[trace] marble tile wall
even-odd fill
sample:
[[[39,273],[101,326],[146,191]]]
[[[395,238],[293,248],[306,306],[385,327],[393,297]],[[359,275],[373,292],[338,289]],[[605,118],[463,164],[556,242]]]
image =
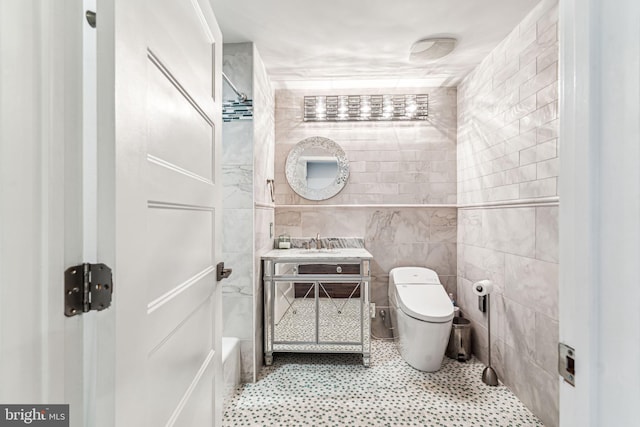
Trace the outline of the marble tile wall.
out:
[[[292,236],[310,238],[319,233],[326,237],[364,237],[364,247],[373,255],[372,267],[371,301],[376,303],[378,309],[388,308],[388,273],[392,268],[402,266],[421,266],[430,268],[436,271],[448,292],[456,294],[456,208],[364,207],[353,206],[336,208],[276,207],[276,235],[286,233]],[[378,337],[390,337],[389,325],[383,325],[380,316],[372,320],[372,334]]]
[[[251,380],[253,376],[254,332],[253,318],[254,306],[254,276],[253,253],[254,215],[254,169],[253,160],[254,152],[253,141],[254,137],[253,120],[224,122],[222,130],[222,143],[223,149],[222,168],[223,198],[224,202],[223,215],[223,258],[227,266],[233,269],[232,275],[222,282],[223,312],[223,336],[237,337],[240,341],[241,363],[241,376],[243,381]],[[223,48],[223,70],[240,91],[253,99],[253,46],[249,42],[240,44],[225,44]],[[235,99],[236,95],[227,84],[223,82],[223,99]]]
[[[557,0],[543,0],[458,87],[458,203],[465,204],[557,196],[558,158],[558,83]]]
[[[275,210],[272,208],[256,207],[255,212],[255,228],[256,232],[255,239],[254,266],[255,275],[253,316],[254,326],[254,345],[253,362],[256,369],[253,373],[252,382],[257,381],[257,375],[263,365],[263,359],[264,355],[263,350],[264,346],[263,331],[263,293],[261,256],[273,248],[273,237],[270,232],[271,226],[275,221]]]
[[[252,43],[224,44],[223,65],[225,73],[241,92],[253,100],[254,110],[253,120],[227,122],[223,124],[223,157],[222,161],[224,202],[223,217],[223,255],[226,265],[233,268],[233,274],[223,282],[223,335],[240,338],[241,362],[241,376],[243,383],[256,381],[256,374],[262,363],[262,286],[260,268],[260,256],[272,247],[272,225],[274,221],[274,208],[266,182],[273,177],[274,129],[274,93],[258,51]],[[233,92],[225,83],[222,94],[226,100],[236,98]]]
[[[498,287],[491,299],[492,362],[501,380],[549,427],[558,426],[557,346],[558,342],[558,227],[557,184],[558,176],[557,139],[557,63],[558,59],[557,26],[557,0],[543,0],[463,82],[458,89],[458,202],[457,273],[458,301],[464,315],[472,321],[475,355],[487,362],[487,316],[477,310],[477,299],[471,291],[472,282],[483,279],[491,279]],[[540,203],[518,206],[515,202],[543,197]]]
[[[253,158],[254,172],[254,228],[255,232],[254,261],[254,302],[253,306],[254,360],[253,382],[257,381],[257,374],[263,364],[263,293],[261,263],[261,256],[273,248],[273,234],[275,219],[275,207],[266,179],[274,179],[275,123],[275,94],[258,50],[254,46],[253,53],[253,60],[254,128],[254,154]]]
[[[276,151],[275,160],[276,182],[276,201],[277,205],[304,204],[439,204],[456,204],[456,88],[406,88],[402,89],[312,90],[292,90],[280,89],[276,91]],[[303,99],[304,95],[371,94],[379,93],[429,93],[429,120],[425,122],[370,122],[312,123],[303,121]],[[322,202],[314,202],[303,199],[294,193],[287,184],[284,171],[286,158],[290,150],[300,141],[310,136],[319,136],[331,139],[341,145],[349,159],[351,175],[345,188],[337,196]]]
[[[269,204],[274,205],[266,180],[274,178],[275,124],[275,93],[257,48],[254,47],[253,52],[254,61],[253,66],[254,73],[253,78],[254,110],[254,133],[255,137],[254,144],[254,195],[256,203]]]
[[[553,206],[484,209],[460,209],[458,213],[457,268],[458,301],[464,316],[472,320],[474,353],[483,361],[487,362],[487,316],[477,309],[477,298],[472,292],[472,284],[478,280],[491,279],[497,287],[491,298],[492,362],[501,380],[548,426],[558,426],[557,346],[558,342],[558,206]],[[513,223],[513,218],[521,218],[520,223]],[[505,237],[511,233],[515,236],[512,240]]]

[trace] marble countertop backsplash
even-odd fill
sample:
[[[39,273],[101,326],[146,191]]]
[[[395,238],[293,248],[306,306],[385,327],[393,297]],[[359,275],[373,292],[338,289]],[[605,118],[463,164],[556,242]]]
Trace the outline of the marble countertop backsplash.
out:
[[[322,248],[333,249],[360,248],[364,248],[364,238],[342,237],[321,237],[320,240]],[[291,249],[305,249],[307,244],[311,244],[312,249],[316,247],[316,237],[290,237]],[[278,248],[278,240],[277,237],[274,241],[274,248]]]

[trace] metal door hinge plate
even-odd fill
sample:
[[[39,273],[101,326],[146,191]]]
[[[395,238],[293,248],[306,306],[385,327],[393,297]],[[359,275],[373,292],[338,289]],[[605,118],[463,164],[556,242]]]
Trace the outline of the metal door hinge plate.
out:
[[[65,272],[65,316],[70,317],[93,310],[99,311],[109,307],[111,303],[113,289],[112,272],[110,268],[104,264],[91,264],[86,263],[68,268]]]

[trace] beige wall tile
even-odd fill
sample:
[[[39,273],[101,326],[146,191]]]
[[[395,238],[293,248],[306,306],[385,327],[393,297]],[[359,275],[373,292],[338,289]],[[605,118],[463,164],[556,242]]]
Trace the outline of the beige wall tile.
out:
[[[558,263],[559,260],[558,249],[558,238],[559,234],[558,217],[558,207],[538,207],[536,210],[536,246],[535,257],[540,260]]]
[[[537,351],[536,344],[536,332],[535,327],[536,314],[535,310],[518,303],[507,298],[503,298],[504,306],[502,316],[497,317],[502,325],[503,335],[506,344],[518,351],[521,356],[530,359],[535,359]]]
[[[528,165],[508,170],[506,173],[506,183],[511,184],[524,182],[531,181],[535,180],[537,175],[537,169],[536,164],[530,164]]]
[[[458,242],[470,245],[478,246],[482,245],[482,211],[478,210],[459,210],[458,231]]]
[[[311,209],[307,208],[276,208],[276,236],[286,231],[293,237],[313,237],[317,232],[326,237],[364,237],[365,247],[373,254],[372,272],[376,279],[372,285],[372,301],[386,306],[388,273],[393,268],[399,266],[422,266],[434,269],[442,278],[443,285],[449,276],[447,284],[455,290],[455,277],[457,273],[456,229],[457,217],[456,208],[376,208],[356,207]]]
[[[520,186],[520,196],[523,198],[530,198],[549,197],[557,195],[557,177],[549,177],[551,178],[541,179],[536,181],[521,183]]]
[[[464,245],[463,258],[457,261],[462,272],[462,277],[472,282],[488,279],[492,281],[496,287],[500,292],[504,289],[505,271],[505,254],[501,252],[481,247]]]
[[[510,184],[493,188],[486,190],[489,192],[484,196],[484,200],[491,201],[497,201],[514,200],[518,198],[518,191],[519,189],[517,184]]]
[[[509,253],[532,257],[535,255],[535,208],[508,208],[506,209],[486,209],[483,213],[483,242],[485,247]]]
[[[505,254],[505,296],[554,319],[558,319],[558,264],[510,254]]]
[[[538,144],[536,148],[536,162],[539,162],[557,157],[557,139],[553,139],[548,141]]]
[[[556,120],[551,121],[540,126],[536,128],[536,138],[538,143],[540,143],[552,139],[558,138],[558,124],[559,122],[557,118]]]
[[[557,0],[543,0],[463,82],[458,88],[458,204],[503,202],[557,195],[558,163],[557,150],[558,128],[558,85]],[[474,280],[489,279],[496,283],[497,289],[492,298],[492,337],[493,363],[500,377],[532,411],[550,426],[558,426],[558,385],[554,365],[557,350],[558,258],[557,206],[534,208],[484,208],[460,210],[458,224],[457,267],[457,301],[473,325],[474,351],[481,360],[487,360],[486,316],[477,310],[477,299],[470,290]],[[502,149],[503,156],[494,156]]]
[[[276,128],[275,173],[283,175],[287,155],[291,148],[301,140],[311,136],[322,136],[332,139],[341,145],[347,154],[351,168],[350,180],[338,196],[323,202],[311,202],[298,199],[292,192],[285,180],[276,180],[278,203],[315,204],[346,203],[440,203],[456,201],[456,180],[457,94],[456,88],[411,88],[390,90],[390,93],[430,93],[430,118],[427,122],[386,123],[303,123],[302,118],[302,100],[305,95],[336,94],[332,91],[278,90],[276,94],[275,124]],[[343,90],[341,93],[379,93],[380,89]],[[439,169],[430,170],[433,162]]]
[[[520,132],[527,132],[540,126],[557,118],[557,103],[553,102],[543,106],[531,113],[521,119],[520,120]],[[547,85],[551,83],[546,82]]]
[[[553,63],[542,70],[537,70],[537,75],[520,86],[520,99],[526,98],[534,94],[543,88],[557,81],[558,75],[557,63]]]
[[[557,177],[559,169],[559,158],[553,158],[536,164],[537,174],[537,178],[541,179],[553,177]]]
[[[559,382],[556,375],[551,375],[530,360],[522,357],[518,350],[508,345],[504,345],[504,375],[503,380],[515,393],[523,403],[543,421],[544,425],[554,427],[559,425],[559,411],[558,396]]]
[[[546,87],[540,90],[536,94],[536,104],[537,108],[541,108],[541,107],[550,103],[558,100],[558,83],[554,82]],[[554,51],[556,61],[558,57],[557,47]]]

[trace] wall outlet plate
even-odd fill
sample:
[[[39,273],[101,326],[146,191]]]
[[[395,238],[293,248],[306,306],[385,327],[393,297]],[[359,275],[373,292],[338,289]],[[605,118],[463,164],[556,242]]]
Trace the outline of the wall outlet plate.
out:
[[[375,303],[370,303],[370,310],[371,318],[375,318],[376,316],[376,307]]]

